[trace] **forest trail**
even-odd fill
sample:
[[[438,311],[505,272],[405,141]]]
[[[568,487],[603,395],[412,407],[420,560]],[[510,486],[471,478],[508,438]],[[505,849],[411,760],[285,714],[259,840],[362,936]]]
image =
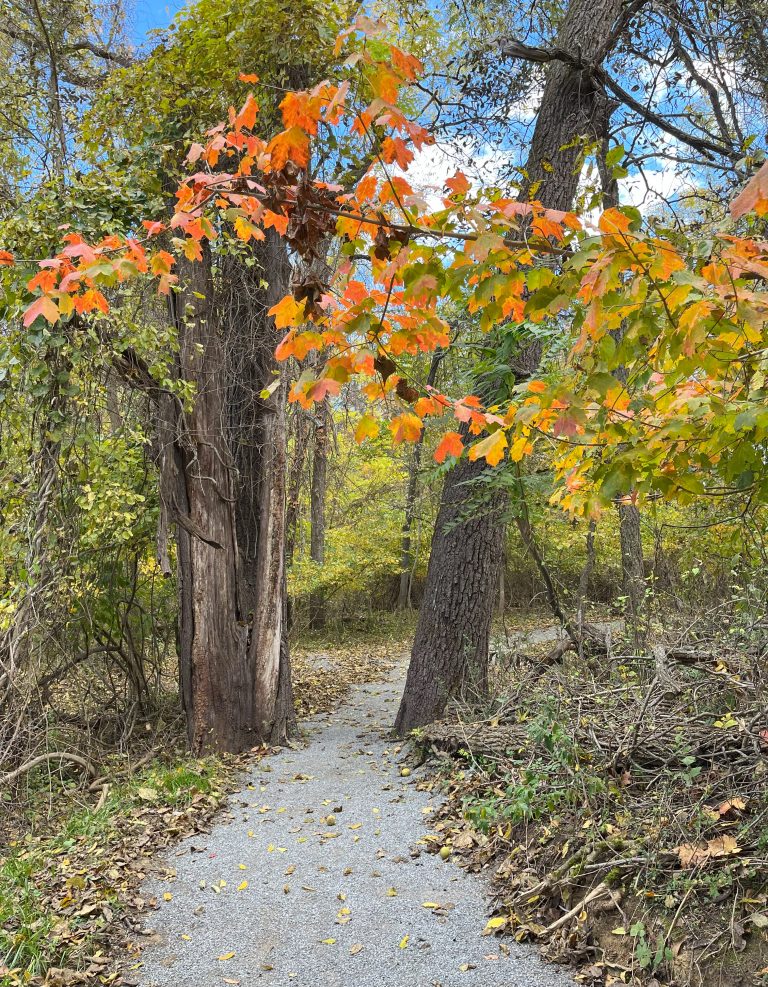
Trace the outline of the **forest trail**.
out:
[[[437,800],[416,789],[417,771],[407,779],[400,776],[405,747],[398,753],[388,734],[402,689],[405,667],[398,666],[384,683],[355,688],[343,708],[305,725],[307,746],[285,750],[254,765],[230,803],[231,819],[216,825],[210,834],[185,841],[168,860],[176,879],[155,881],[145,890],[157,897],[161,907],[146,922],[158,935],[142,952],[143,966],[131,974],[144,987],[211,987],[226,984],[311,987],[542,987],[567,987],[574,982],[559,968],[546,966],[533,948],[505,939],[510,955],[503,955],[494,937],[480,937],[489,913],[483,882],[420,846]]]

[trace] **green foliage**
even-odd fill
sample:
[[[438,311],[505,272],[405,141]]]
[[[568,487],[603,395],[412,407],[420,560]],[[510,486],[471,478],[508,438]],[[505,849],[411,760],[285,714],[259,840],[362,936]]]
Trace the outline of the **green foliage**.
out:
[[[61,897],[87,895],[86,903],[108,904],[111,914],[119,914],[125,905],[123,897],[135,879],[125,867],[137,850],[132,840],[146,837],[146,824],[136,827],[135,820],[143,812],[158,812],[151,817],[152,827],[170,810],[184,811],[205,799],[206,807],[218,805],[231,781],[232,771],[222,761],[185,759],[154,763],[126,782],[114,784],[100,808],[80,808],[46,824],[46,834],[29,834],[11,841],[0,857],[0,965],[25,976],[43,976],[50,967],[80,966],[88,953],[102,945],[108,923],[97,908],[94,914],[78,914],[79,909],[61,909]],[[8,984],[17,984],[20,980],[9,974]],[[115,860],[105,867],[113,853]],[[41,791],[38,798],[45,800],[45,793]],[[0,985],[6,982],[0,974]]]
[[[554,703],[545,704],[540,714],[529,722],[526,732],[531,741],[544,751],[544,755],[531,759],[521,757],[520,764],[506,785],[503,795],[495,794],[489,798],[470,797],[464,803],[464,816],[483,833],[498,825],[523,823],[547,817],[567,807],[579,804],[583,798],[581,784],[594,796],[606,787],[602,779],[582,770],[579,787],[573,783],[574,775],[581,770],[577,748],[572,738],[558,719]],[[515,751],[508,751],[512,763],[516,760]]]
[[[328,488],[325,562],[321,568],[309,558],[309,539],[308,490],[303,493],[296,550],[289,576],[289,592],[296,597],[304,597],[320,589],[328,601],[370,590],[384,579],[400,574],[400,546],[406,478],[405,464],[400,456],[394,455],[387,439],[383,438],[358,446],[353,437],[354,427],[339,416],[337,423],[335,450],[330,462]]]

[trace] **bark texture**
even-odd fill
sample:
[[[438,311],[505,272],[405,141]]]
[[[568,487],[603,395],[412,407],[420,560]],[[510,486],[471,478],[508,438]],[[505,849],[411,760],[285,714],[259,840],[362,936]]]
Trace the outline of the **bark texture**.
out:
[[[627,598],[627,615],[631,622],[633,633],[637,641],[642,637],[640,625],[646,589],[641,530],[641,517],[639,509],[633,503],[618,503],[620,544],[622,569],[622,585],[624,594]]]
[[[405,689],[396,725],[400,734],[441,715],[449,698],[465,679],[468,662],[487,669],[489,628],[503,548],[501,515],[505,497],[498,493],[498,509],[478,516],[471,526],[450,526],[454,514],[461,514],[462,503],[466,508],[466,478],[479,476],[485,468],[460,464],[446,476],[441,509],[436,522],[423,605],[419,617]],[[521,199],[537,198],[548,208],[570,209],[580,180],[577,167],[580,147],[566,147],[580,137],[599,139],[605,134],[612,107],[604,91],[598,88],[588,73],[562,62],[553,62],[549,68],[526,166],[528,183],[521,193]],[[556,47],[580,53],[585,61],[599,65],[613,39],[613,27],[622,10],[623,0],[571,0],[558,32]],[[453,612],[457,633],[448,633],[443,623],[443,615]]]
[[[432,545],[424,601],[420,612],[404,694],[395,727],[402,734],[441,715],[449,698],[467,678],[467,669],[472,665],[472,677],[481,683],[487,679],[489,628],[503,550],[503,527],[500,517],[506,499],[499,493],[497,509],[478,517],[470,527],[451,523],[467,500],[466,480],[481,475],[486,467],[459,463],[446,478]],[[604,135],[612,105],[588,74],[567,63],[553,62],[549,68],[527,162],[528,185],[521,194],[521,199],[536,198],[549,208],[570,209],[578,188],[578,147],[565,148],[580,136],[599,138]],[[622,0],[571,0],[558,32],[556,47],[581,53],[585,61],[600,64],[623,6]],[[447,633],[442,616],[451,612],[458,634]]]
[[[170,395],[161,400],[160,433],[162,502],[169,521],[177,525],[180,684],[191,750],[242,751],[260,742],[283,740],[292,724],[292,701],[286,639],[284,545],[285,477],[285,405],[282,385],[265,401],[259,394],[274,378],[274,332],[266,313],[272,297],[280,297],[288,282],[288,268],[284,247],[272,236],[260,247],[260,265],[250,268],[223,257],[216,284],[208,252],[200,263],[180,264],[181,291],[174,297],[173,314],[179,335],[178,377],[194,385],[196,395],[188,412]],[[266,277],[271,285],[266,292],[260,283]]]
[[[501,555],[497,544],[500,540],[503,499],[497,491],[480,495],[473,482],[483,471],[483,463],[461,460],[453,470],[454,482],[445,484],[436,525],[423,602],[420,611],[405,690],[395,725],[396,731],[401,735],[440,716],[450,696],[484,693],[487,686],[489,637]]]

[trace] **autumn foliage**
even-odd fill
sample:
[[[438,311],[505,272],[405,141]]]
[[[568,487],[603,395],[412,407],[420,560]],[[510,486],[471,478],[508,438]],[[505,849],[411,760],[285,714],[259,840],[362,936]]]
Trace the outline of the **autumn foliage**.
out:
[[[575,215],[477,190],[460,171],[448,180],[435,210],[405,177],[416,153],[433,139],[405,110],[405,94],[422,71],[418,60],[388,43],[369,44],[382,28],[362,18],[338,40],[342,82],[323,81],[310,90],[287,93],[280,104],[283,128],[268,139],[257,135],[259,109],[255,92],[188,152],[187,161],[198,169],[180,185],[171,222],[146,221],[142,237],[108,237],[93,245],[71,232],[57,256],[43,260],[26,287],[33,297],[24,314],[24,325],[108,312],[104,289],[140,275],[153,277],[164,294],[174,286],[175,253],[200,260],[204,241],[215,241],[223,225],[246,243],[276,231],[310,271],[310,262],[325,254],[329,236],[341,241],[341,260],[326,284],[307,274],[270,312],[283,337],[276,349],[280,361],[319,352],[323,358],[294,381],[289,398],[307,408],[357,379],[372,408],[357,424],[356,441],[374,438],[384,417],[396,443],[417,441],[430,418],[443,430],[434,456],[439,463],[465,454],[495,466],[506,458],[518,463],[543,442],[552,449],[558,482],[554,497],[570,510],[592,514],[617,494],[635,499],[656,490],[680,498],[731,489],[762,491],[760,444],[768,429],[765,395],[768,245],[757,238],[725,232],[703,245],[642,228],[640,215],[630,209],[607,209],[594,227]],[[514,323],[551,324],[572,344],[562,373],[521,383],[512,401],[496,406],[473,395],[446,395],[409,378],[401,357],[451,345],[444,309],[450,301],[465,306],[485,332]],[[369,165],[351,186],[323,182],[312,171],[331,132],[336,146],[367,155]],[[761,185],[742,201],[762,213]],[[242,75],[243,82],[258,87],[257,76]]]

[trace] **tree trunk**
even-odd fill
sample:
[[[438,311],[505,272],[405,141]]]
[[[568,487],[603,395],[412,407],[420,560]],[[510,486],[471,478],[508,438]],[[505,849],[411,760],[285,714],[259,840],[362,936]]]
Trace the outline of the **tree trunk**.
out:
[[[232,258],[222,257],[220,284],[215,286],[208,251],[200,263],[180,262],[181,291],[173,298],[174,317],[179,335],[178,376],[196,389],[191,411],[185,413],[172,397],[162,399],[160,419],[161,479],[164,508],[178,529],[179,636],[180,685],[192,751],[241,751],[263,741],[283,740],[294,722],[285,627],[284,518],[285,506],[285,385],[263,400],[260,392],[273,380],[275,335],[264,312],[287,286],[288,268],[283,245],[272,235],[258,250],[262,268],[248,268]],[[269,279],[267,299],[259,281]]]
[[[416,505],[418,489],[418,481],[425,430],[422,430],[413,448],[409,466],[404,518],[401,543],[401,569],[397,609],[402,610],[410,608],[414,564],[415,560],[412,548],[412,528],[416,513]],[[435,385],[439,365],[445,354],[445,350],[439,350],[433,355],[426,382],[427,388]]]
[[[294,434],[293,454],[291,458],[288,473],[286,517],[286,566],[290,566],[295,550],[301,495],[301,490],[306,454],[309,441],[311,421],[309,415],[296,404],[293,418]]]
[[[618,506],[623,592],[627,600],[627,615],[631,623],[631,630],[637,646],[643,638],[640,625],[646,589],[641,531],[640,512],[635,504],[620,502]]]
[[[323,568],[325,553],[325,501],[326,497],[329,436],[331,422],[329,402],[327,398],[317,405],[315,415],[315,428],[310,497],[310,558],[318,567]],[[324,592],[321,586],[310,594],[309,605],[309,624],[311,629],[319,629],[324,626],[326,618]]]
[[[423,429],[410,455],[406,493],[405,512],[401,540],[400,577],[397,607],[398,611],[410,608],[411,604],[411,591],[414,557],[412,547],[412,528],[415,516],[418,482],[424,433]]]
[[[470,527],[458,525],[446,529],[465,501],[465,475],[479,476],[488,467],[460,463],[447,475],[432,544],[424,601],[413,646],[407,682],[396,725],[400,733],[441,715],[453,690],[466,680],[465,665],[487,667],[490,622],[504,542],[498,509],[475,519]],[[579,135],[603,136],[612,106],[585,73],[565,63],[554,62],[549,69],[526,166],[528,183],[520,198],[534,196],[550,208],[571,208],[578,186],[578,147],[567,148]],[[614,24],[623,7],[623,0],[571,0],[556,39],[556,46],[581,53],[586,62],[601,62]],[[435,612],[449,614],[453,608],[458,633],[450,634],[450,622],[444,626],[432,617]],[[506,497],[496,493],[500,509]],[[475,578],[477,572],[491,578]]]
[[[395,725],[396,731],[401,735],[440,716],[452,695],[483,693],[487,686],[489,641],[495,590],[498,584],[499,549],[502,533],[501,507],[504,499],[498,492],[471,484],[484,470],[484,463],[462,460],[453,468],[454,482],[445,484],[435,529],[424,598],[420,610],[405,690]]]

